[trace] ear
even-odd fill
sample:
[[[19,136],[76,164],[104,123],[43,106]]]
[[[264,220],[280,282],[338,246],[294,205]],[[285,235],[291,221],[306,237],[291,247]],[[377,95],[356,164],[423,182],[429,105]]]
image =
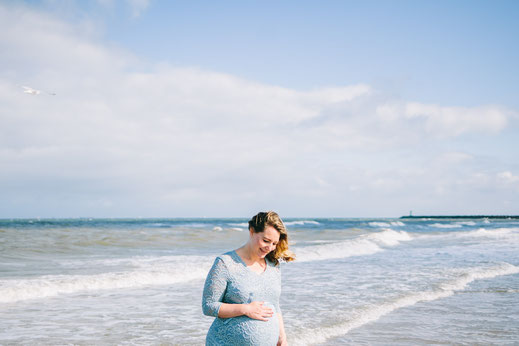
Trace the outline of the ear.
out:
[[[250,237],[252,237],[254,233],[254,230],[251,226],[249,229]]]

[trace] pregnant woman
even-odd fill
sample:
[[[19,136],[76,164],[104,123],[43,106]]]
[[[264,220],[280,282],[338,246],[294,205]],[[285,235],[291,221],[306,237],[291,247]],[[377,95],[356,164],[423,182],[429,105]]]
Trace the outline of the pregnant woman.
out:
[[[249,222],[249,228],[250,236],[246,244],[238,249],[226,253],[217,257],[205,281],[202,305],[204,314],[216,317],[209,330],[206,339],[206,345],[287,345],[282,315],[279,306],[279,299],[281,291],[281,282],[279,264],[280,259],[287,262],[294,260],[295,256],[288,248],[288,235],[285,227],[279,216],[274,211],[257,213]]]

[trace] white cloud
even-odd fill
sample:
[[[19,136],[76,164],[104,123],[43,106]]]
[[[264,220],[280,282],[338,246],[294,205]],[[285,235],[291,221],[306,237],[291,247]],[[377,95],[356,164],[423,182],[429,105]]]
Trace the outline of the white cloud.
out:
[[[315,90],[315,91],[304,93],[302,93],[303,97],[310,102],[327,103],[331,104],[336,103],[351,101],[359,97],[367,95],[372,92],[372,88],[368,85],[363,84],[359,84],[359,85],[343,87],[329,87]]]
[[[459,152],[445,152],[438,156],[435,160],[438,164],[443,165],[447,165],[460,164],[473,159],[473,155],[467,154],[469,153]]]
[[[128,66],[130,62],[135,62],[129,54],[102,46],[91,38],[91,31],[85,22],[75,25],[60,21],[53,17],[22,7],[10,7],[0,6],[0,21],[1,25],[0,38],[0,44],[2,68],[2,75],[17,79],[16,82],[31,84],[38,76],[45,85],[52,83],[57,84],[66,77],[69,89],[76,86],[76,81],[82,78],[91,77],[92,84],[98,75],[119,71]]]
[[[130,7],[132,14],[133,17],[137,17],[141,15],[144,10],[146,10],[150,3],[150,0],[126,0],[126,1]]]
[[[376,113],[379,119],[386,124],[404,123],[410,126],[417,126],[428,135],[445,138],[458,136],[471,133],[496,134],[503,130],[507,125],[508,121],[515,113],[502,107],[492,106],[462,107],[447,107],[431,104],[426,104],[415,102],[387,102],[377,106]]]
[[[508,171],[504,171],[497,174],[497,180],[503,183],[512,185],[517,184],[519,183],[519,177],[518,175],[514,175],[512,172]]]
[[[151,0],[99,0],[95,1],[103,8],[113,10],[117,2],[123,3],[130,10],[132,18],[137,18],[150,6]]]
[[[472,107],[442,107],[437,105],[423,104],[414,102],[412,103],[407,103],[405,110],[405,115],[410,118],[424,118],[426,131],[443,137],[456,136],[466,133],[474,132],[495,134],[504,129],[507,123],[507,119],[509,115],[507,111],[494,106]]]
[[[41,201],[56,210],[74,210],[80,215],[111,210],[120,214],[135,212],[140,215],[199,215],[206,213],[217,215],[248,214],[260,204],[270,208],[284,208],[300,215],[317,210],[322,214],[337,214],[347,205],[351,212],[376,208],[398,213],[393,193],[414,203],[409,191],[448,191],[457,180],[450,173],[476,160],[473,155],[457,149],[441,150],[433,161],[420,159],[432,153],[413,152],[410,157],[399,157],[400,153],[436,140],[437,136],[454,137],[472,133],[498,134],[506,125],[510,112],[494,107],[455,108],[387,100],[366,84],[329,87],[303,91],[260,83],[202,69],[153,64],[144,71],[136,58],[101,43],[82,28],[30,9],[0,5],[0,48],[5,54],[0,55],[0,166],[0,189],[13,198],[4,198],[5,210],[15,210],[18,204],[42,209]],[[56,96],[23,94],[17,83],[57,92]],[[149,5],[147,1],[136,5],[141,12]]]
[[[104,7],[110,8],[114,6],[115,2],[115,0],[97,0],[97,3]]]

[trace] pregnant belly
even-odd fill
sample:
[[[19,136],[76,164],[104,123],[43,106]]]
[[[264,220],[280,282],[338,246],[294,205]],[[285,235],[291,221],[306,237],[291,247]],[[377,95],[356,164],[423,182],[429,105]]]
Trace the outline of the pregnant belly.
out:
[[[252,319],[246,316],[242,316],[226,319],[216,318],[208,333],[207,340],[208,345],[269,345],[276,345],[279,337],[279,321],[276,313],[267,321],[263,321]]]

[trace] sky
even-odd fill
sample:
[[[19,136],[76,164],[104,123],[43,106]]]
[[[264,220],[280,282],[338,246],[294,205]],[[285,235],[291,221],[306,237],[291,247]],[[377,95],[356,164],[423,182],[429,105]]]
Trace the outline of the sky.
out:
[[[283,217],[398,217],[404,215],[471,214],[519,214],[519,1],[160,1],[147,0],[49,1],[0,1],[0,218],[47,217],[248,217],[262,210],[275,210]],[[24,86],[41,91],[36,96],[25,92]]]

